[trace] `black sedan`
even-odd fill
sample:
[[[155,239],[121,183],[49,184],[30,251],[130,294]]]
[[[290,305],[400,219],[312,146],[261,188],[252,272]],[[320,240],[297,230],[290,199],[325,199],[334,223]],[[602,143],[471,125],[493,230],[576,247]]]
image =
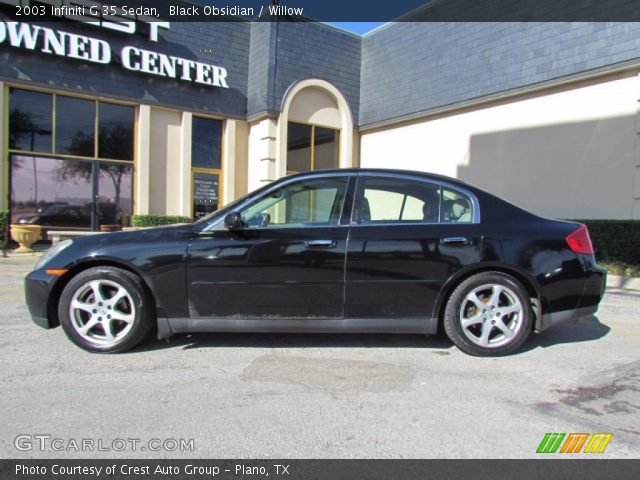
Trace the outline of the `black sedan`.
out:
[[[34,322],[47,329],[61,325],[69,338],[80,347],[94,352],[120,352],[134,347],[156,327],[158,339],[182,332],[303,332],[435,334],[441,327],[453,342],[466,353],[482,356],[505,355],[519,348],[533,331],[541,331],[556,323],[574,321],[595,313],[604,291],[605,272],[595,267],[592,245],[585,225],[541,218],[481,190],[454,179],[408,171],[355,169],[312,172],[285,177],[191,224],[91,236],[62,242],[50,249],[26,279],[26,301]]]

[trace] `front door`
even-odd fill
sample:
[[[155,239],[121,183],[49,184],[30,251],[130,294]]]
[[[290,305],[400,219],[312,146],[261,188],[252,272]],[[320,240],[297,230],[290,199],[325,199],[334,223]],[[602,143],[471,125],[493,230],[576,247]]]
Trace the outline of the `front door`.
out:
[[[325,177],[296,180],[263,194],[239,210],[245,226],[232,232],[220,225],[194,239],[190,247],[187,274],[189,289],[189,302],[192,318],[210,318],[267,319],[292,318],[341,319],[344,313],[344,273],[348,224],[343,215],[350,177],[343,175],[329,175]]]

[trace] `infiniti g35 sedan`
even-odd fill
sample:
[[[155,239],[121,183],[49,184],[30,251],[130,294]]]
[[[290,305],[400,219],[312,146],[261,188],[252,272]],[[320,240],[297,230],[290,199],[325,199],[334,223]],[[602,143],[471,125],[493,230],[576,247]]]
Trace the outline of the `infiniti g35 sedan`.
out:
[[[49,249],[26,279],[26,300],[33,321],[44,329],[61,325],[71,342],[92,352],[120,352],[132,348],[155,329],[158,339],[182,332],[300,332],[434,334],[442,329],[457,347],[470,355],[495,356],[515,352],[531,334],[563,322],[573,322],[595,313],[604,291],[605,273],[596,267],[591,242],[585,225],[541,218],[468,184],[450,178],[416,172],[366,169],[346,169],[296,174],[274,182],[193,223],[91,236],[64,241]]]

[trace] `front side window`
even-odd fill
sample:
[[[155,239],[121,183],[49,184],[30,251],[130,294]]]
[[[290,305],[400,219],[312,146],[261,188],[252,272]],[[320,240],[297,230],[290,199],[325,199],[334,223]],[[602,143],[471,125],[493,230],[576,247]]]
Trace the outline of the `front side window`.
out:
[[[262,197],[241,211],[243,221],[247,227],[253,228],[295,227],[314,226],[333,226],[338,224],[343,210],[348,181],[348,177],[330,177],[326,178],[305,180],[289,184]]]

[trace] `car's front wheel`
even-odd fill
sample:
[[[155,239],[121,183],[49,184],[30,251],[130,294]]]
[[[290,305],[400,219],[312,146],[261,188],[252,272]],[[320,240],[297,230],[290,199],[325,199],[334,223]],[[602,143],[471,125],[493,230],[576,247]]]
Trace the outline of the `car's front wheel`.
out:
[[[528,293],[521,283],[514,278],[501,272],[483,272],[472,276],[460,283],[450,296],[445,309],[444,325],[447,335],[460,350],[475,356],[499,356],[511,353],[521,346],[531,332],[532,312]]]
[[[145,338],[152,328],[155,313],[155,309],[145,289],[141,279],[137,275],[122,269],[111,267],[95,267],[83,271],[71,279],[64,289],[59,302],[58,311],[61,326],[70,340],[83,349],[94,352],[111,353],[126,351],[136,345]]]

